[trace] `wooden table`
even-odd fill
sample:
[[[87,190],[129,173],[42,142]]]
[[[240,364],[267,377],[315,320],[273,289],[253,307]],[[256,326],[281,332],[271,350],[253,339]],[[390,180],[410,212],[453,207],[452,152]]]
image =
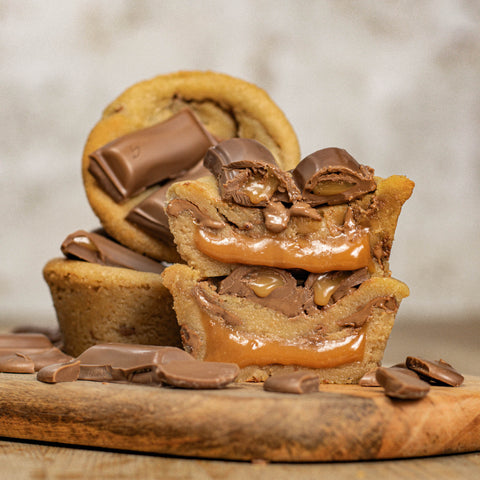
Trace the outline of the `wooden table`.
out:
[[[259,463],[177,458],[151,454],[144,454],[77,447],[72,447],[2,438],[0,442],[0,478],[29,479],[72,479],[91,478],[120,479],[124,478],[201,479],[274,479],[318,478],[353,479],[385,478],[392,479],[408,478],[415,479],[480,479],[480,453],[475,453],[413,459],[333,463],[293,464],[279,463]],[[468,327],[460,330],[450,323],[442,322],[436,324],[416,322],[397,323],[385,357],[385,363],[389,364],[401,360],[404,355],[424,353],[428,357],[443,357],[465,373],[479,375],[480,355],[480,322],[474,321],[464,324]]]
[[[389,479],[437,479],[462,480],[480,478],[480,453],[427,458],[389,461],[314,464],[263,464],[175,458],[80,448],[69,448],[43,444],[0,440],[1,478],[22,480],[27,479],[39,480],[44,479],[88,479],[97,478],[117,480],[122,479],[192,479],[285,480],[320,478],[340,480],[347,479]]]

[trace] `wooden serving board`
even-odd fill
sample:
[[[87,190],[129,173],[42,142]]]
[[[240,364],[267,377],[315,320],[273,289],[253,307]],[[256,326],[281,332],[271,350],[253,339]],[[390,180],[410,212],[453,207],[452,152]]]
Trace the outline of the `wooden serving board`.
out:
[[[425,399],[418,401],[392,400],[384,396],[380,387],[322,385],[318,393],[299,395],[264,392],[262,385],[236,384],[224,390],[185,390],[162,387],[85,382],[46,384],[37,381],[33,375],[0,374],[0,436],[60,443],[182,456],[242,460],[263,459],[273,461],[334,461],[399,458],[480,451],[480,377],[467,377],[463,386],[457,388],[434,387]]]

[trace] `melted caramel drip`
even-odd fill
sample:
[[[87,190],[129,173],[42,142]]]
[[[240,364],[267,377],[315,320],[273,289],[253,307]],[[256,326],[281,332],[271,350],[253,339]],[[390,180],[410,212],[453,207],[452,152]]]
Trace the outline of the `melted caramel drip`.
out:
[[[279,274],[271,273],[258,273],[249,275],[247,282],[248,285],[255,294],[256,295],[261,298],[265,298],[266,297],[277,288],[283,286],[285,283],[281,276]]]
[[[204,361],[229,362],[237,363],[241,368],[251,365],[263,366],[272,364],[289,365],[296,365],[309,368],[329,368],[359,361],[363,358],[365,346],[365,329],[359,329],[341,340],[325,340],[318,344],[306,345],[293,342],[281,342],[260,337],[243,335],[224,325],[211,319],[206,313],[202,311],[202,321],[207,337],[206,345],[207,345]]]
[[[221,238],[202,229],[198,229],[195,233],[195,244],[200,251],[209,257],[224,263],[259,265],[288,269],[299,268],[314,273],[322,273],[337,270],[355,270],[368,266],[371,261],[368,233],[364,231],[354,235],[341,234],[326,241],[316,240],[307,241],[303,238],[291,239],[280,239],[268,236],[258,239],[245,236],[232,232],[228,238]]]
[[[314,301],[317,305],[322,306],[327,305],[331,297],[340,284],[343,280],[344,276],[336,275],[338,276],[333,277],[327,273],[323,274],[315,282],[313,287],[314,295]]]

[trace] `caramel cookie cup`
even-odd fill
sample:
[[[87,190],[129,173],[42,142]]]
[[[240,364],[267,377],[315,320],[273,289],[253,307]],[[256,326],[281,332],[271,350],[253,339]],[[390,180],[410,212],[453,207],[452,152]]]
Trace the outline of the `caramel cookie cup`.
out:
[[[168,226],[164,234],[156,235],[152,229],[139,227],[134,215],[130,215],[130,221],[125,218],[140,204],[161,188],[161,183],[148,186],[144,190],[132,188],[124,198],[112,198],[94,175],[95,164],[92,169],[92,154],[111,142],[124,136],[166,121],[186,108],[193,113],[195,118],[212,138],[222,140],[235,137],[255,139],[270,150],[281,168],[287,170],[295,167],[300,158],[298,142],[293,129],[283,113],[264,91],[251,83],[227,75],[205,71],[184,71],[160,76],[136,84],[128,89],[106,108],[101,119],[90,133],[84,149],[82,165],[83,180],[89,202],[108,234],[124,245],[140,253],[156,259],[174,262],[180,259],[172,240],[168,235]]]

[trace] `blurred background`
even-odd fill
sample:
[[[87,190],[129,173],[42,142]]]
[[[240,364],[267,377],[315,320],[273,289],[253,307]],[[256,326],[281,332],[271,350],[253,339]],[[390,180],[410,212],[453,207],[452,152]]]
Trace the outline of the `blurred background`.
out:
[[[182,1],[120,0],[35,1],[0,0],[0,204],[2,208],[0,235],[0,323],[55,324],[55,313],[41,271],[47,260],[60,254],[59,246],[66,235],[79,228],[94,228],[99,225],[87,202],[80,174],[80,160],[85,139],[106,105],[133,83],[164,73],[185,69],[215,70],[243,78],[264,88],[284,111],[297,132],[303,156],[323,147],[336,146],[347,149],[359,162],[373,166],[380,177],[404,173],[417,185],[400,218],[391,259],[393,275],[409,284],[411,296],[403,302],[395,329],[402,335],[409,333],[409,344],[435,354],[446,338],[465,359],[480,352],[480,296],[478,292],[480,263],[480,2],[473,0],[407,0],[403,1],[305,0]]]

